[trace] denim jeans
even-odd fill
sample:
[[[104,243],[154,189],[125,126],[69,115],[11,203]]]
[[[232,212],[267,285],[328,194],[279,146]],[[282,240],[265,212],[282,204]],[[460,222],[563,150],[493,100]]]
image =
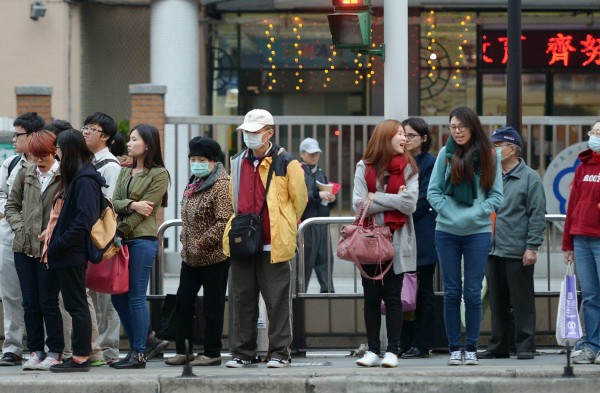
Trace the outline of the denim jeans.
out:
[[[156,258],[158,245],[157,240],[143,239],[138,239],[126,242],[129,248],[130,257],[129,262],[129,291],[123,294],[117,295],[112,295],[112,300],[114,307],[119,315],[122,324],[130,342],[130,348],[141,353],[145,352],[146,341],[149,323],[149,311],[146,296],[151,270]]]
[[[460,310],[461,298],[464,298],[465,307],[466,341],[467,349],[473,351],[477,346],[482,316],[481,297],[482,282],[491,244],[491,233],[484,233],[462,236],[455,235],[445,232],[436,230],[435,238],[443,281],[444,289],[444,321],[450,350],[454,351],[460,348],[461,321]],[[464,260],[464,288],[461,276],[463,258]]]
[[[574,236],[573,242],[574,248],[575,265],[578,279],[581,287],[583,315],[584,316],[586,331],[586,342],[592,351],[596,352],[600,351],[600,238],[583,236]]]

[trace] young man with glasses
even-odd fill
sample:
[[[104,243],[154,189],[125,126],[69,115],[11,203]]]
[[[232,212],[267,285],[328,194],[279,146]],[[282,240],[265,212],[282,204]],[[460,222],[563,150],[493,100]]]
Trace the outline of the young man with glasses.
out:
[[[30,136],[35,132],[41,130],[44,125],[44,120],[35,112],[28,112],[18,117],[13,124],[15,131],[13,135],[13,145],[17,154],[6,159],[0,169],[0,285],[2,289],[2,303],[4,319],[4,333],[5,337],[2,348],[3,355],[0,361],[0,366],[13,366],[22,364],[23,342],[25,324],[21,289],[14,262],[14,253],[12,249],[14,234],[4,215],[6,202],[16,175],[27,162]]]

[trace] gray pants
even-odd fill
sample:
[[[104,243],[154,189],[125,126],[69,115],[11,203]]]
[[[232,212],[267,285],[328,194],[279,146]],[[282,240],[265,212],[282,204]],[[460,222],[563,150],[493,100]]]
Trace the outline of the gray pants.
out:
[[[24,312],[22,304],[23,300],[19,279],[15,268],[14,253],[11,246],[0,244],[0,285],[2,289],[2,300],[4,328],[5,339],[2,346],[2,353],[10,352],[22,357],[24,347],[23,338],[25,333]]]
[[[119,317],[112,304],[111,295],[100,293],[90,290],[89,291],[89,295],[92,299],[96,311],[98,330],[99,332],[98,345],[102,348],[104,356],[114,359],[119,357],[120,322]]]
[[[286,360],[291,358],[292,329],[291,308],[291,262],[270,263],[271,252],[263,252],[254,258],[240,259],[232,258],[231,266],[230,297],[233,303],[235,336],[233,344],[233,357],[249,360],[256,358],[257,346],[257,322],[259,315],[259,292],[263,296],[267,309],[269,323],[268,328],[269,345],[268,350],[268,357]]]
[[[314,225],[307,228],[304,235],[305,265],[305,286],[307,291],[313,269],[319,282],[321,293],[335,293],[332,280],[333,260],[330,245],[330,235],[328,225]],[[331,265],[327,264],[331,260]]]

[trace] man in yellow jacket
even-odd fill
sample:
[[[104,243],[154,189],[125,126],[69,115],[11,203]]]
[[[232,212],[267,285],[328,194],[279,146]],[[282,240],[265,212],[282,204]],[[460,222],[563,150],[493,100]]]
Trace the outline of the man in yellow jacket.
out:
[[[247,149],[231,158],[231,191],[234,213],[226,227],[223,240],[224,253],[231,256],[229,234],[234,216],[244,214],[257,214],[261,217],[263,244],[262,250],[253,255],[242,257],[232,255],[230,291],[234,315],[233,359],[225,364],[228,368],[246,367],[256,362],[258,305],[259,293],[263,296],[268,311],[269,329],[268,368],[289,367],[291,361],[292,325],[291,314],[291,262],[297,249],[297,226],[307,203],[307,191],[301,165],[290,153],[269,141],[274,133],[274,119],[267,110],[256,109],[247,113],[243,124],[238,128],[242,133]],[[273,164],[272,179],[268,185],[267,178]]]

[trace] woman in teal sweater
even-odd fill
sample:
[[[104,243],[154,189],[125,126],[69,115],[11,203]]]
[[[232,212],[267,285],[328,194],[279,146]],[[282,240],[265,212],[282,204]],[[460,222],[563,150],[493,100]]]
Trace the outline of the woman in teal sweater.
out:
[[[444,318],[450,353],[449,365],[479,365],[476,352],[482,315],[481,306],[481,290],[485,267],[491,245],[492,221],[490,216],[503,202],[503,191],[500,153],[496,152],[495,160],[492,146],[476,114],[468,107],[459,107],[449,115],[451,136],[445,147],[440,150],[432,173],[428,190],[428,200],[433,208],[437,211],[435,240],[439,258],[444,287]],[[460,309],[461,297],[465,301],[466,345],[464,356],[461,350],[460,333]],[[464,288],[463,286],[461,262],[464,258]]]

